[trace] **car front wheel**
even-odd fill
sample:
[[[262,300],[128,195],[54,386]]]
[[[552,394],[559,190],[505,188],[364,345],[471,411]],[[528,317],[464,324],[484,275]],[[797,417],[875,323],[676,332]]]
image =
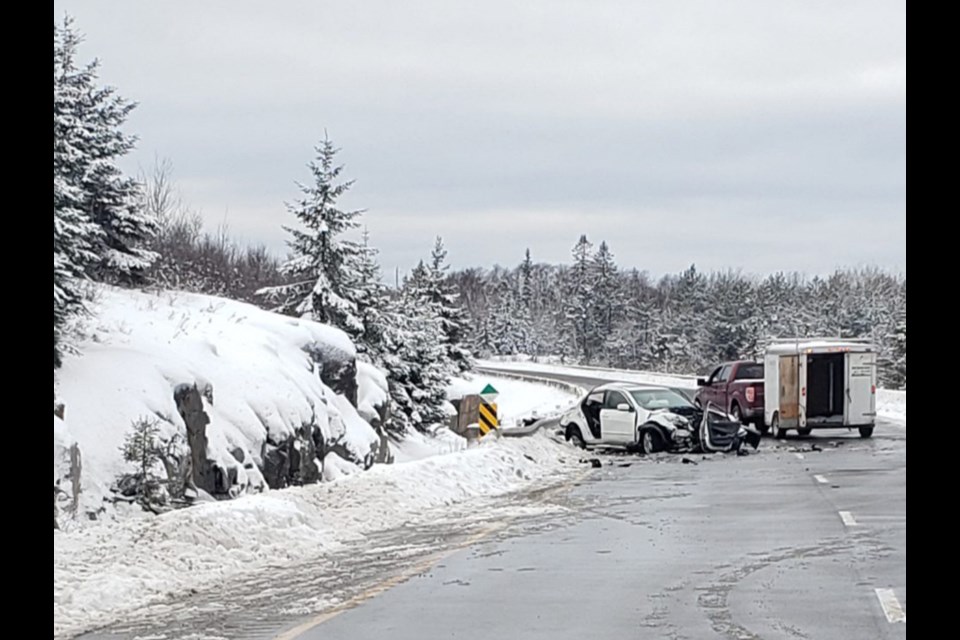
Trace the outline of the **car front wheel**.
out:
[[[576,447],[581,449],[585,449],[586,445],[579,427],[575,425],[569,425],[566,430],[566,440]]]
[[[641,453],[650,454],[658,452],[663,449],[663,440],[659,430],[654,427],[641,428],[639,440]]]

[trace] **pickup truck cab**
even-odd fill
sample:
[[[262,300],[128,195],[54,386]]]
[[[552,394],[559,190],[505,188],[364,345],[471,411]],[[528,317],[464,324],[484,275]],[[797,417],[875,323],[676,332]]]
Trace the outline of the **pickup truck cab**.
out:
[[[764,419],[764,365],[755,361],[741,360],[721,364],[714,369],[708,378],[698,378],[697,383],[699,388],[694,401],[697,407],[706,406],[708,402],[724,409],[731,417],[744,423],[754,423],[762,433],[766,430]]]

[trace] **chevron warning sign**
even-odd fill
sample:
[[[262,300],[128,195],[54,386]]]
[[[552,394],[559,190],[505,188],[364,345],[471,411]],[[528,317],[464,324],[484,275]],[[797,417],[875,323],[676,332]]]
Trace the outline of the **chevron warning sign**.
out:
[[[491,431],[499,428],[497,412],[497,405],[491,402],[481,401],[478,411],[479,415],[479,421],[480,437],[482,437]]]

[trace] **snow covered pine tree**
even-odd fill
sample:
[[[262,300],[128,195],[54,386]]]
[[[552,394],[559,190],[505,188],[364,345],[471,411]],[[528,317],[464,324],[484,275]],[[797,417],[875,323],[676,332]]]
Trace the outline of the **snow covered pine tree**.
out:
[[[337,182],[344,166],[334,164],[338,150],[326,135],[316,150],[317,158],[308,164],[314,179],[313,185],[298,184],[302,195],[295,203],[286,205],[305,230],[284,226],[291,237],[288,243],[292,255],[281,267],[281,272],[292,279],[291,283],[261,289],[258,293],[278,302],[276,311],[333,325],[345,331],[354,339],[360,339],[366,331],[358,314],[357,300],[359,293],[352,287],[357,281],[355,271],[362,247],[358,243],[342,237],[344,233],[359,226],[356,219],[363,210],[344,211],[338,207],[338,199],[352,187],[353,181]]]
[[[77,49],[82,39],[74,27],[72,18],[66,17],[62,24],[54,24],[54,368],[59,367],[64,325],[69,318],[83,309],[78,283],[83,276],[125,283],[137,279],[157,256],[144,246],[157,231],[157,224],[139,205],[139,184],[124,175],[115,162],[133,148],[136,138],[124,134],[120,128],[135,105],[116,95],[114,88],[96,86],[98,60],[81,67],[76,61]]]

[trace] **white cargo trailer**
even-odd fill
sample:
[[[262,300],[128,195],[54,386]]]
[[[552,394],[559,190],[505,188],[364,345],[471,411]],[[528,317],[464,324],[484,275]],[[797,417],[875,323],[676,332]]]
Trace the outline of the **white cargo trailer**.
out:
[[[767,348],[764,357],[765,423],[775,437],[782,438],[792,429],[805,436],[816,428],[857,428],[862,438],[872,437],[876,415],[876,352],[868,341],[819,338],[775,342]]]

